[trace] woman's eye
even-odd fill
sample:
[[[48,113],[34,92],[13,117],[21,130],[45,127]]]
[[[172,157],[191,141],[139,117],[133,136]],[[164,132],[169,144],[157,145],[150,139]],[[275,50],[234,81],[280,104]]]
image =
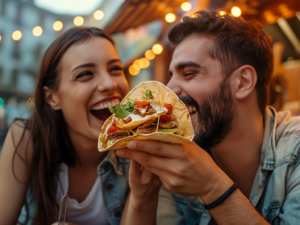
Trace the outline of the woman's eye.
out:
[[[76,76],[76,79],[78,79],[82,77],[86,77],[87,76],[92,75],[94,74],[90,71],[85,71]]]
[[[114,66],[110,68],[110,72],[117,71],[121,71],[124,69],[122,67],[118,66]]]

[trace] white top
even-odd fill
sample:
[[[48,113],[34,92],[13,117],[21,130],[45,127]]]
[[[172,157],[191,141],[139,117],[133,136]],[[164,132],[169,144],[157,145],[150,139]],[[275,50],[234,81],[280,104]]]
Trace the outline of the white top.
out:
[[[80,203],[79,204],[77,200],[69,198],[68,205],[67,209],[66,222],[76,223],[82,225],[108,225],[109,223],[105,210],[105,208],[102,196],[101,184],[100,177],[98,176],[91,190],[85,200]],[[68,192],[68,166],[62,162],[59,176],[62,186],[58,181],[58,187],[56,195],[56,199],[58,204],[60,204],[61,199],[66,192]]]

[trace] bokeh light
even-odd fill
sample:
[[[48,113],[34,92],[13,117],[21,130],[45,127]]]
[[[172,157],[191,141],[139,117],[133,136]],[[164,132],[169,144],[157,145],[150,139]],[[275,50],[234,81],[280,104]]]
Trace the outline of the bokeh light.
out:
[[[191,10],[192,6],[191,3],[187,2],[185,2],[181,4],[181,8],[183,11],[187,11]]]
[[[241,14],[242,13],[240,8],[235,6],[233,8],[232,6],[231,12],[234,17],[239,17]]]
[[[22,38],[22,34],[21,31],[17,30],[13,32],[12,36],[13,40],[18,41]]]
[[[222,16],[226,14],[226,12],[224,11],[219,11],[219,14]]]
[[[145,52],[145,57],[149,60],[150,60],[154,59],[156,55],[154,54],[152,50],[150,50],[150,49]]]
[[[0,42],[2,40],[2,36],[0,34]]]
[[[176,15],[172,13],[168,13],[165,17],[165,20],[169,23],[171,23],[175,21],[176,19]]]
[[[83,17],[79,16],[78,16],[76,17],[75,17],[73,21],[75,26],[79,26],[83,25],[84,21]]]
[[[141,58],[139,62],[142,62],[143,63],[143,67],[141,68],[145,68],[144,69],[149,67],[150,63],[150,61],[146,58],[142,58],[142,60]]]
[[[155,44],[152,48],[153,53],[155,53],[157,55],[162,53],[163,49],[162,45],[158,44]]]
[[[131,65],[129,68],[129,73],[134,76],[139,74],[140,70],[139,69],[135,69],[137,68],[133,66],[135,65]]]
[[[39,36],[43,33],[43,29],[39,26],[37,26],[33,28],[32,32],[34,36]]]
[[[53,23],[53,27],[54,31],[58,31],[62,30],[63,26],[63,23],[61,21],[57,21]]]
[[[104,15],[104,12],[100,10],[98,10],[94,12],[94,17],[96,20],[100,20],[103,19]]]

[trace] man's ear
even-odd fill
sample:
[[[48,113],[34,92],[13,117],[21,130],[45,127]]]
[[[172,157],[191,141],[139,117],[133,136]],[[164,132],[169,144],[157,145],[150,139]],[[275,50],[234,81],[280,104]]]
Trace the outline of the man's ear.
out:
[[[51,90],[48,87],[44,86],[43,89],[44,96],[46,101],[52,109],[56,110],[60,110],[61,109],[59,99],[57,95]]]
[[[247,98],[254,90],[257,82],[257,74],[255,70],[252,66],[248,65],[244,65],[237,69],[234,73],[235,73],[236,85],[236,89],[235,94],[237,99],[240,100]]]

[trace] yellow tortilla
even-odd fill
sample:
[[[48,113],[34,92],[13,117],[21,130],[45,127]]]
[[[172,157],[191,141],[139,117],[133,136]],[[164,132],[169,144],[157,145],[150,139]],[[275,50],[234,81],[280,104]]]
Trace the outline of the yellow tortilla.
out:
[[[177,126],[178,130],[177,134],[164,133],[160,132],[156,132],[149,134],[142,134],[126,137],[118,140],[110,146],[105,148],[106,144],[106,131],[112,122],[114,115],[110,116],[105,122],[100,133],[98,143],[98,150],[102,152],[110,150],[114,150],[126,147],[128,142],[131,140],[152,140],[170,143],[180,143],[191,142],[194,137],[194,132],[189,112],[184,103],[178,98],[176,94],[160,82],[154,81],[149,81],[140,84],[131,90],[120,103],[125,104],[127,101],[127,99],[134,99],[141,100],[145,99],[146,90],[150,89],[153,96],[153,100],[161,106],[165,104],[172,104],[172,114],[174,114],[176,118]],[[134,121],[131,123],[125,124],[120,121],[122,120],[116,121],[118,127],[127,129],[131,129],[133,127],[137,127],[151,118],[160,117],[160,115],[164,115],[167,112],[163,110],[155,115],[146,116],[144,120]]]

